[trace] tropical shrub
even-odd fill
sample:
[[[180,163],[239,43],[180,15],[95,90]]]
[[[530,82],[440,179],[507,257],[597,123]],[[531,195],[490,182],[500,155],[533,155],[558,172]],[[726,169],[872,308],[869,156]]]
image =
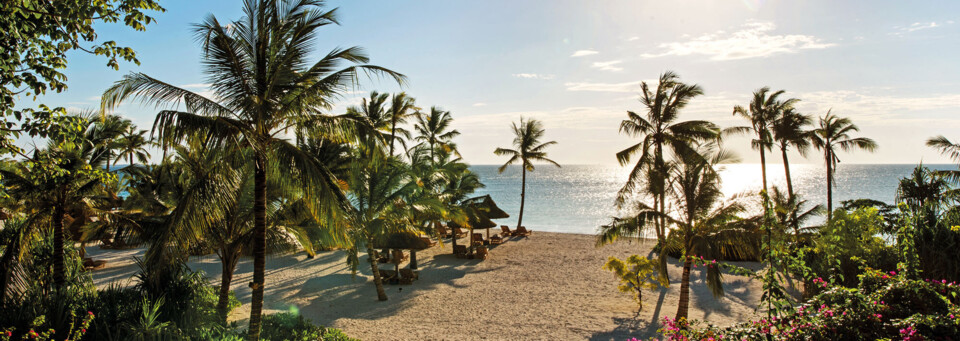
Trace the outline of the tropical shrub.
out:
[[[301,315],[289,313],[280,313],[265,316],[262,327],[261,340],[268,341],[278,341],[282,340],[297,341],[314,341],[318,340],[327,341],[359,341],[345,335],[341,330],[316,326],[309,322]]]
[[[642,296],[643,290],[654,290],[669,284],[660,282],[660,277],[656,270],[656,261],[636,255],[632,255],[627,258],[625,262],[615,257],[609,257],[608,262],[601,268],[613,272],[615,277],[620,281],[618,288],[622,293],[630,293],[642,311]]]
[[[814,277],[822,278],[849,287],[855,287],[859,281],[857,276],[864,266],[877,269],[890,270],[896,269],[897,257],[895,249],[884,240],[880,234],[884,229],[884,220],[875,207],[860,207],[852,210],[838,209],[834,212],[832,221],[820,228],[814,240],[813,247],[806,255],[805,263],[810,269]]]
[[[861,282],[856,289],[828,285],[825,290],[783,317],[770,320],[762,319],[725,328],[721,328],[696,321],[676,321],[666,318],[661,332],[668,340],[752,340],[759,339],[780,340],[875,340],[879,339],[920,340],[951,340],[960,335],[960,287],[957,283],[944,280],[912,280],[897,271],[885,272],[869,269],[859,276]]]

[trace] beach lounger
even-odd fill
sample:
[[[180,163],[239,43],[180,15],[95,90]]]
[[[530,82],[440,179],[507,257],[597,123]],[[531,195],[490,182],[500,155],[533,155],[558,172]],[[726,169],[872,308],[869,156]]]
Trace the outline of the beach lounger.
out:
[[[454,228],[453,229],[453,233],[455,234],[456,238],[460,238],[466,235],[466,234],[460,227],[456,227]]]
[[[439,235],[439,238],[448,238],[452,236],[452,234],[447,230],[446,226],[442,225],[439,225],[437,230]]]
[[[503,243],[505,239],[499,235],[492,235],[488,240],[489,244],[492,245],[498,245]]]
[[[484,245],[484,241],[483,234],[481,233],[474,233],[471,240],[474,246],[475,245]]]
[[[462,258],[466,256],[467,252],[467,247],[464,245],[455,245],[453,248],[454,255],[458,258]]]
[[[427,243],[428,247],[432,247],[436,245],[437,243],[438,242],[434,241],[428,237],[420,237],[420,239]]]
[[[502,236],[500,237],[506,238],[514,235],[514,232],[510,230],[508,226],[506,225],[502,225],[500,226],[502,231],[500,235]]]
[[[521,236],[526,237],[532,234],[532,232],[526,229],[525,226],[518,226],[517,230],[514,233],[515,236]]]

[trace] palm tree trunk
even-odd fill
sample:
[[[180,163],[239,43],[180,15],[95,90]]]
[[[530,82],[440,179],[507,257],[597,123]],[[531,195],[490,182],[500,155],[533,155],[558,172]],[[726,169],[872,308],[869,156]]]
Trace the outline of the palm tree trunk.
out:
[[[379,266],[376,251],[373,247],[373,239],[372,237],[367,240],[367,248],[368,258],[371,265],[372,272],[374,277],[374,282],[376,289],[379,301],[385,301],[389,299],[386,295],[381,275],[379,271]]]
[[[767,182],[765,157],[764,146],[761,145],[760,149],[760,153],[762,174],[762,179],[763,191],[767,193],[768,187]]]
[[[828,217],[827,222],[829,223],[832,219],[832,177],[833,179],[831,160],[832,162],[832,154],[827,150],[827,156],[828,160],[826,165],[827,169],[827,195]]]
[[[265,275],[266,227],[265,215],[266,205],[266,161],[262,156],[258,156],[256,161],[255,174],[255,190],[254,213],[255,218],[253,255],[254,261],[254,268],[253,281],[250,285],[252,289],[251,300],[251,308],[249,325],[248,340],[255,341],[259,340],[261,328],[261,316],[263,303]]]
[[[391,135],[390,150],[390,156],[393,156],[394,154],[395,143],[396,137],[395,133],[396,129],[396,116],[392,117]]]
[[[239,257],[239,253],[231,252],[231,250],[224,250],[223,255],[225,256],[221,257],[222,267],[221,283],[220,288],[217,306],[217,310],[220,316],[221,322],[226,325],[228,316],[230,288],[233,276]]]
[[[689,287],[690,273],[692,262],[691,257],[685,254],[685,258],[683,267],[678,308],[675,318],[678,322],[682,318],[686,319],[688,316],[690,294],[689,293]]]
[[[63,221],[65,215],[64,210],[64,206],[65,204],[62,195],[58,200],[58,202],[54,208],[52,221],[54,236],[54,251],[53,260],[54,282],[56,289],[60,290],[63,289],[65,282],[65,268],[64,245],[65,241]]]
[[[792,183],[788,158],[787,151],[786,147],[782,147],[781,150],[784,167],[786,179],[788,194],[788,198],[794,198],[794,193]]]
[[[526,175],[525,162],[522,162],[521,167],[522,174],[521,197],[521,203],[519,212],[518,217],[517,230],[522,226],[522,221],[525,202],[525,185]],[[472,244],[472,238],[471,240],[471,246]]]

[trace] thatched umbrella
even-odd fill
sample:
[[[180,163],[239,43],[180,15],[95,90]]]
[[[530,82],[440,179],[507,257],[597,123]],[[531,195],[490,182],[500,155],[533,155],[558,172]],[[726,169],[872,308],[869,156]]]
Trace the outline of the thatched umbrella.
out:
[[[375,248],[382,249],[391,249],[410,250],[411,257],[410,262],[410,270],[416,270],[417,268],[416,251],[423,250],[430,247],[430,243],[415,233],[411,232],[394,232],[381,237],[375,241]],[[395,263],[398,272],[399,269],[399,263]]]
[[[471,220],[470,224],[475,228],[482,228],[487,230],[487,238],[489,241],[490,235],[490,229],[499,226],[491,220],[509,218],[510,215],[498,207],[490,195],[485,195],[464,200],[464,203],[475,208],[475,214],[470,214]]]

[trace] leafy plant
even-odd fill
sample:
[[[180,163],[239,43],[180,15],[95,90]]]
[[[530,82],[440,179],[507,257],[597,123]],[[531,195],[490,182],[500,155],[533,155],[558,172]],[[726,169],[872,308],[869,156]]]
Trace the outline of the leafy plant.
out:
[[[657,274],[656,267],[656,262],[647,258],[636,255],[632,255],[627,258],[625,262],[615,257],[610,257],[607,262],[603,265],[603,269],[613,272],[615,277],[620,280],[620,284],[618,288],[621,292],[630,293],[638,305],[641,311],[643,307],[642,296],[644,290],[655,290],[669,285],[660,281],[662,277]]]

